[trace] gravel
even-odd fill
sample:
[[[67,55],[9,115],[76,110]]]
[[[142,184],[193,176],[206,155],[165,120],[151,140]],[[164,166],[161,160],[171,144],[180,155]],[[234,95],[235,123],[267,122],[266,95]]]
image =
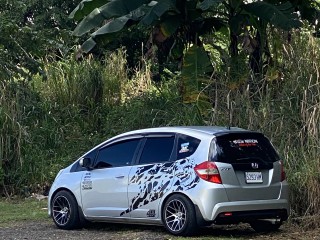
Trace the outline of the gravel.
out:
[[[50,219],[43,221],[25,221],[11,224],[4,227],[0,227],[0,239],[28,239],[32,240],[49,239],[74,239],[78,240],[87,239],[91,240],[102,239],[118,239],[143,240],[147,239],[160,240],[179,239],[167,233],[163,227],[139,225],[133,225],[98,223],[90,224],[85,228],[77,230],[71,230],[67,231],[58,229]],[[190,239],[259,239],[270,239],[274,240],[295,239],[305,239],[320,240],[320,228],[315,228],[305,231],[300,226],[286,224],[282,226],[280,230],[276,232],[267,234],[260,234],[256,233],[246,224],[238,224],[240,225],[222,226],[217,226],[200,229],[198,235]]]

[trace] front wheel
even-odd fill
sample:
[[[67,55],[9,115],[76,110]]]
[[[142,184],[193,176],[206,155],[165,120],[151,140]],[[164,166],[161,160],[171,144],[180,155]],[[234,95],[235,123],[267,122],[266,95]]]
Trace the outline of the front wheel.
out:
[[[174,235],[189,236],[195,233],[197,227],[196,217],[193,203],[189,199],[182,195],[171,195],[167,200],[164,206],[162,215],[164,225],[169,232]]]
[[[264,220],[258,220],[254,222],[252,222],[250,223],[251,227],[257,232],[261,233],[262,232],[270,232],[277,231],[280,227],[282,225],[282,221],[273,223],[273,222],[268,221]]]
[[[80,227],[80,221],[78,211],[78,205],[75,198],[74,197],[70,192],[63,190],[57,193],[54,197],[51,204],[51,209],[52,217],[54,222],[57,226],[58,227],[62,229],[72,229]]]

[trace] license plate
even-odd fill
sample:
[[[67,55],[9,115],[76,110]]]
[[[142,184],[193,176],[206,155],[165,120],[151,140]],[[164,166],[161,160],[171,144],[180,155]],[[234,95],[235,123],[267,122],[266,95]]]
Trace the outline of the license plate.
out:
[[[263,183],[262,174],[261,172],[245,172],[246,179],[246,183]]]

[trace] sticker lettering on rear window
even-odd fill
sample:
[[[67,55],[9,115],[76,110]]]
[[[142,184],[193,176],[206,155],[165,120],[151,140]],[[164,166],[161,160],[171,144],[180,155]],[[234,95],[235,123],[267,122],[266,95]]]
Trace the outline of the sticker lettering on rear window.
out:
[[[256,146],[258,144],[258,140],[254,139],[236,139],[238,140],[233,140],[233,144],[235,144],[237,146],[241,147],[245,147]]]

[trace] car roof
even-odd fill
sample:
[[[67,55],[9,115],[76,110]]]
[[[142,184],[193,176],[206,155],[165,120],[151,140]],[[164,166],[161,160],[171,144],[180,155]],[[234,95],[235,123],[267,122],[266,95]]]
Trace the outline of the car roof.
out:
[[[237,127],[233,127],[213,126],[175,126],[173,127],[164,127],[148,128],[131,131],[120,134],[106,140],[95,147],[83,155],[83,156],[96,149],[104,145],[112,142],[116,140],[128,137],[135,135],[142,135],[150,133],[160,134],[163,133],[179,133],[196,137],[201,138],[205,138],[209,139],[215,136],[229,133],[240,132],[255,132]]]
[[[123,137],[129,135],[139,134],[154,133],[176,133],[198,135],[208,135],[212,136],[212,135],[228,133],[233,132],[251,132],[251,131],[236,127],[232,127],[214,126],[175,126],[173,127],[165,127],[149,128],[136,130],[124,133],[117,136],[114,138]]]

